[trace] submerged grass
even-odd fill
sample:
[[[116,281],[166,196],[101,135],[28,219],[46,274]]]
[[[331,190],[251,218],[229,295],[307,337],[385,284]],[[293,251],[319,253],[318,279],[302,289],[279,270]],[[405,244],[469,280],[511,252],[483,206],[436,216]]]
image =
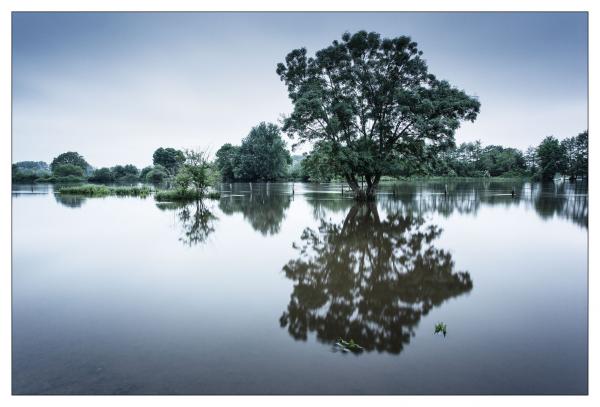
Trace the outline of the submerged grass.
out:
[[[73,195],[81,195],[93,197],[99,197],[112,195],[121,196],[130,196],[145,197],[151,194],[152,192],[151,188],[144,186],[139,187],[137,186],[131,186],[109,187],[104,185],[84,184],[84,185],[64,187],[59,188],[58,191],[60,194]]]
[[[84,184],[82,185],[61,187],[56,191],[63,195],[78,195],[90,197],[121,196],[147,197],[153,193],[153,189],[147,186],[110,186],[94,184]],[[167,190],[159,190],[154,193],[157,202],[181,202],[197,200],[205,198],[208,199],[220,199],[221,195],[219,191],[213,191],[203,194],[201,194],[191,189],[184,190],[176,189],[171,189]]]

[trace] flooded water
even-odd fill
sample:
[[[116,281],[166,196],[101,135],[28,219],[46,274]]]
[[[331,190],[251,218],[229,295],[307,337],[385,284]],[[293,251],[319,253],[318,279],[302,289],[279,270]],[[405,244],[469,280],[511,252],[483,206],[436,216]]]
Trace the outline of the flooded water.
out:
[[[91,198],[59,196],[48,186],[13,186],[12,309],[13,338],[12,383],[14,394],[584,394],[588,392],[587,269],[588,201],[586,184],[561,182],[546,185],[515,182],[449,182],[447,195],[443,182],[383,184],[376,203],[358,205],[333,184],[223,184],[221,200],[181,205],[155,202],[153,198]],[[354,341],[365,349],[359,353],[347,352],[335,343],[340,338]],[[446,324],[447,335],[433,333],[438,322]]]

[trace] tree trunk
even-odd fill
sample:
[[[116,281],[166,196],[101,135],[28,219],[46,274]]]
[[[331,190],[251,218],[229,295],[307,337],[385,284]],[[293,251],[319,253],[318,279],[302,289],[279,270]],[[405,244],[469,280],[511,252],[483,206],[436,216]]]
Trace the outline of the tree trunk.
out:
[[[354,174],[346,174],[345,178],[349,186],[353,192],[356,200],[359,201],[371,201],[375,200],[376,195],[376,191],[380,180],[381,175],[365,175],[365,179],[367,184],[367,188],[365,189],[361,188]]]

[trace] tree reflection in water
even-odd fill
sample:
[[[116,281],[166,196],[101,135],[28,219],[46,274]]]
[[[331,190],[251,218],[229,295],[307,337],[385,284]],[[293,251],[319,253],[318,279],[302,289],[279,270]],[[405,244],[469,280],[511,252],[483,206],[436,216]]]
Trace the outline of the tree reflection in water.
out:
[[[85,197],[77,195],[72,195],[56,193],[54,195],[56,202],[64,206],[71,208],[79,208],[85,203],[86,199]]]
[[[298,258],[289,261],[283,268],[284,274],[295,282],[288,307],[280,319],[281,326],[287,328],[290,335],[297,340],[306,340],[309,332],[315,332],[318,341],[332,344],[338,337],[351,338],[369,351],[400,353],[404,345],[408,344],[421,317],[446,300],[470,291],[473,285],[468,272],[454,272],[454,263],[449,252],[434,247],[433,242],[443,231],[435,225],[427,225],[424,218],[410,213],[390,212],[385,219],[380,219],[376,204],[353,205],[342,224],[322,220],[318,231],[307,227],[302,234]]]
[[[208,238],[215,230],[214,224],[217,218],[207,207],[204,201],[198,200],[194,202],[186,204],[178,203],[157,203],[157,207],[162,210],[175,210],[176,214],[181,231],[181,237],[178,239],[185,245],[190,247],[205,242]]]
[[[250,224],[254,230],[258,231],[263,235],[274,235],[279,232],[292,198],[289,194],[275,193],[268,193],[263,191],[259,191],[248,195],[240,196],[231,196],[222,198],[219,203],[219,207],[225,214],[230,215],[238,212],[242,213],[244,217]]]

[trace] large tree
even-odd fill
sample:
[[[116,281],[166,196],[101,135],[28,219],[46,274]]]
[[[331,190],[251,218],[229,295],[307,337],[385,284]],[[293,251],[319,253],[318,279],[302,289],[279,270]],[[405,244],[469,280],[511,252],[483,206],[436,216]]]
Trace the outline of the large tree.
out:
[[[221,174],[223,181],[232,181],[236,180],[236,169],[238,165],[239,159],[239,146],[235,146],[229,143],[225,143],[216,153],[216,158],[215,163]]]
[[[176,174],[179,168],[185,160],[184,153],[180,150],[172,148],[167,148],[159,147],[153,154],[153,165],[160,165],[167,169],[168,172],[172,175]]]
[[[473,97],[430,74],[417,44],[408,37],[382,38],[375,32],[360,31],[354,34],[345,33],[340,41],[335,41],[328,47],[316,52],[315,57],[308,57],[306,48],[295,49],[288,54],[284,63],[277,64],[277,73],[287,86],[294,110],[284,121],[283,130],[300,142],[318,142],[330,144],[332,150],[331,159],[332,169],[344,177],[358,198],[373,198],[381,176],[390,172],[399,158],[415,156],[427,145],[437,148],[444,148],[453,145],[455,131],[463,120],[475,121],[481,104]],[[366,190],[360,188],[361,176],[366,182]]]
[[[76,152],[65,152],[54,158],[50,165],[51,172],[55,172],[58,166],[65,165],[67,164],[76,166],[81,168],[83,172],[86,172],[90,166],[84,158],[83,156]]]
[[[565,166],[567,172],[573,179],[580,175],[587,176],[588,168],[588,132],[584,131],[576,136],[564,139],[561,144],[565,152]]]
[[[549,136],[544,139],[537,148],[538,167],[540,172],[539,175],[543,180],[552,180],[556,173],[563,173],[567,168],[567,159],[564,146],[555,137]]]
[[[248,181],[273,181],[281,178],[286,175],[287,167],[291,162],[291,157],[281,136],[279,128],[275,124],[262,122],[260,124],[252,128],[248,135],[243,139],[238,154],[238,159],[236,169],[236,178]]]

